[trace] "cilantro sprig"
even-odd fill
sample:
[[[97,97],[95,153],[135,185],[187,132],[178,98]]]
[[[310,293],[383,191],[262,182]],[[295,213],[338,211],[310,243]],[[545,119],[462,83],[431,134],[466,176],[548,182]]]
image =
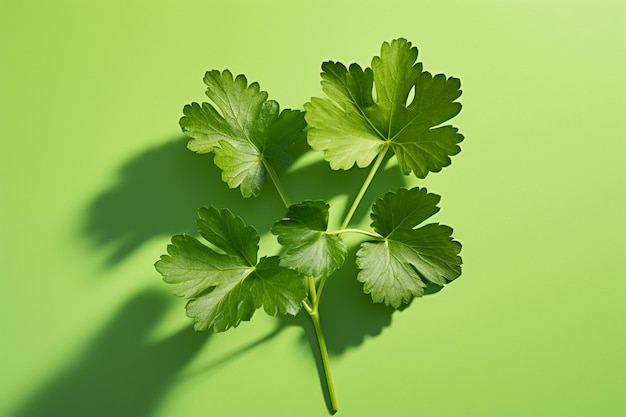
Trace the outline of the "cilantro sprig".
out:
[[[356,253],[357,279],[374,302],[398,308],[423,295],[428,284],[442,287],[461,275],[461,244],[453,239],[451,227],[437,223],[422,224],[439,211],[440,197],[423,187],[390,191],[372,203],[370,230],[349,227],[352,218],[379,169],[394,155],[401,173],[423,179],[431,172],[437,172],[451,163],[451,157],[459,153],[463,137],[455,126],[442,125],[461,111],[459,79],[425,71],[417,60],[418,50],[405,38],[382,44],[380,55],[373,57],[370,68],[330,61],[322,63],[322,88],[327,98],[313,98],[303,106],[305,111],[281,109],[255,82],[249,84],[244,75],[233,76],[230,71],[208,71],[204,78],[209,102],[191,104],[184,107],[180,127],[190,139],[187,146],[193,152],[214,154],[214,162],[222,171],[222,180],[231,188],[239,188],[243,198],[258,196],[269,178],[285,205],[286,213],[277,213],[277,220],[270,229],[284,250],[275,255],[258,259],[259,233],[226,208],[200,207],[197,223],[203,242],[190,235],[175,235],[166,252],[155,265],[165,282],[175,285],[174,293],[187,299],[187,314],[193,319],[196,330],[224,331],[252,318],[255,311],[261,307],[269,315],[285,314],[296,315],[303,309],[312,320],[320,350],[332,411],[338,409],[325,338],[321,324],[319,305],[328,278],[345,263],[348,251],[343,241],[344,234],[357,234],[364,238]],[[371,167],[338,230],[329,230],[330,205],[324,201],[305,200],[293,204],[277,173],[293,161],[293,145],[306,136],[310,151],[320,151],[332,170],[344,170]]]

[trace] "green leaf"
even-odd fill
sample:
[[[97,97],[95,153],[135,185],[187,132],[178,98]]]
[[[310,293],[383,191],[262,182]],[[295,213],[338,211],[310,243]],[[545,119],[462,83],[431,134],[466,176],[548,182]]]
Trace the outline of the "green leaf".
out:
[[[376,201],[372,209],[372,228],[384,238],[377,241],[364,242],[357,253],[358,280],[364,284],[364,291],[370,294],[375,302],[383,302],[396,308],[416,297],[423,295],[426,281],[442,286],[460,276],[462,259],[458,255],[461,250],[461,244],[452,238],[452,228],[435,223],[415,228],[438,211],[439,196],[428,192],[423,188],[414,188],[410,190],[400,189],[396,193],[390,192]]]
[[[257,257],[259,237],[255,229],[245,224],[241,218],[235,216],[227,209],[219,210],[213,207],[200,209],[198,225],[202,236],[216,248],[208,247],[190,235],[178,235],[173,237],[167,251],[155,265],[156,269],[162,274],[165,282],[175,284],[174,294],[188,298],[187,313],[194,321],[196,330],[205,330],[211,327],[216,331],[224,331],[231,327],[236,327],[242,321],[250,320],[255,310],[261,307],[269,314],[297,314],[303,300],[307,294],[302,278],[293,270],[280,266],[278,257],[263,258],[257,263]]]
[[[233,133],[225,121],[210,103],[192,103],[183,107],[183,116],[179,123],[184,133],[191,138],[187,145],[189,149],[199,154],[212,152],[214,148],[218,146],[219,141],[228,139]]]
[[[279,257],[263,257],[257,266],[247,275],[238,281],[230,281],[223,285],[208,289],[205,293],[195,299],[191,299],[187,305],[187,314],[195,320],[195,330],[204,330],[212,326],[215,331],[224,331],[232,327],[236,327],[242,321],[249,321],[256,310],[262,306],[265,312],[270,315],[285,314],[295,315],[299,312],[302,300],[306,297],[306,291],[301,277],[294,271],[287,268],[279,267]]]
[[[281,265],[295,270],[304,275],[317,277],[323,275],[327,276],[342,265],[345,259],[347,250],[341,238],[337,235],[327,233],[329,211],[329,205],[322,201],[306,201],[290,206],[284,219],[274,224],[271,229],[272,233],[278,236],[279,243],[287,248],[286,253],[281,256]]]
[[[180,125],[184,133],[191,138],[188,144],[189,149],[198,153],[215,152],[215,163],[222,171],[222,179],[232,188],[239,187],[244,198],[259,195],[265,182],[268,166],[274,168],[288,165],[292,160],[291,152],[294,142],[301,136],[306,125],[303,112],[287,109],[280,111],[278,103],[268,99],[268,94],[260,89],[259,84],[255,82],[248,85],[247,79],[242,74],[235,77],[227,70],[221,72],[214,70],[206,73],[204,79],[207,89],[206,93],[212,103],[193,103],[184,107]]]
[[[254,303],[256,308],[263,306],[265,312],[270,315],[283,314],[289,314],[294,316],[299,312],[302,305],[301,303],[307,294],[301,277],[292,270],[279,265],[280,259],[276,256],[261,259],[256,268],[253,280],[250,280],[251,290],[254,297]]]
[[[197,222],[201,236],[211,243],[223,250],[225,253],[240,258],[250,265],[255,265],[257,261],[257,256],[259,237],[256,230],[251,226],[246,225],[240,217],[236,217],[229,211],[224,209],[220,210],[212,206],[200,208],[198,212],[199,218]]]
[[[322,66],[322,87],[330,99],[314,98],[305,105],[307,123],[311,127],[308,131],[308,141],[312,148],[323,152],[324,159],[330,163],[332,169],[349,169],[355,164],[359,167],[367,167],[388,145],[395,152],[401,172],[423,178],[430,172],[436,172],[451,163],[450,157],[460,152],[459,144],[464,138],[453,126],[439,126],[461,111],[461,104],[455,101],[461,94],[459,79],[439,74],[433,77],[429,72],[423,71],[421,63],[416,63],[418,52],[406,39],[398,39],[382,45],[380,57],[373,57],[371,68],[363,69],[355,63],[346,68],[341,62],[325,62]],[[373,88],[377,94],[374,100]]]

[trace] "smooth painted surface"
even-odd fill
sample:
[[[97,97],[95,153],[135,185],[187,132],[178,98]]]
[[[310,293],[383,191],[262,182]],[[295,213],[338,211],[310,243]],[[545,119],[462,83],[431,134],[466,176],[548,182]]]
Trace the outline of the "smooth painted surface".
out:
[[[463,243],[464,276],[439,293],[415,301],[408,309],[393,314],[362,296],[351,267],[329,282],[322,310],[342,416],[626,416],[626,267],[624,261],[626,157],[626,58],[623,2],[443,2],[427,1],[217,2],[184,0],[176,2],[4,2],[0,7],[0,354],[0,416],[328,416],[308,336],[312,329],[304,319],[275,319],[258,312],[252,321],[224,334],[195,334],[183,312],[183,304],[152,268],[173,233],[193,232],[196,208],[203,205],[229,206],[262,230],[283,214],[279,199],[269,188],[253,207],[223,185],[209,159],[189,154],[177,124],[184,104],[203,99],[203,71],[228,68],[260,83],[283,107],[299,108],[313,96],[320,96],[319,70],[324,59],[368,65],[383,41],[403,36],[418,46],[425,69],[461,78],[464,110],[453,122],[467,138],[452,166],[418,183],[443,196],[437,220],[455,227],[455,237]],[[337,175],[311,160],[302,160],[285,181],[293,199],[330,197],[339,214],[366,172]],[[400,180],[392,170],[378,178],[369,201]],[[319,179],[309,190],[297,185],[302,178]],[[265,235],[262,241],[271,253],[273,237]]]

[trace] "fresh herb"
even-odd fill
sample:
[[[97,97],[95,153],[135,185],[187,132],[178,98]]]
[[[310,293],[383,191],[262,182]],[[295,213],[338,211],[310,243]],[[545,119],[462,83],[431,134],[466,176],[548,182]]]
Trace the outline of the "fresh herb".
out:
[[[350,228],[350,223],[375,175],[393,153],[401,173],[422,179],[450,164],[450,157],[459,153],[462,136],[455,127],[442,124],[460,112],[460,80],[440,74],[433,76],[416,63],[418,52],[405,38],[382,44],[380,56],[375,56],[369,68],[329,61],[322,64],[322,89],[329,98],[314,98],[304,105],[305,112],[280,109],[256,83],[249,84],[244,75],[233,76],[228,70],[207,72],[204,78],[210,103],[185,105],[180,125],[184,133],[191,138],[187,148],[198,153],[214,153],[214,162],[222,170],[222,179],[231,188],[239,188],[244,198],[258,196],[269,178],[288,211],[270,229],[285,250],[275,256],[258,259],[259,233],[227,209],[200,208],[197,224],[204,243],[189,235],[174,236],[167,250],[155,266],[167,283],[176,284],[174,294],[187,298],[187,313],[194,321],[196,330],[224,331],[250,319],[261,306],[270,315],[284,314],[297,315],[302,308],[312,319],[320,349],[332,411],[338,408],[320,316],[319,305],[326,281],[344,262],[348,254],[342,236],[351,232],[364,238],[356,254],[357,278],[373,301],[397,308],[424,294],[427,285],[443,286],[461,275],[461,244],[453,239],[451,227],[434,223],[419,226],[438,211],[439,196],[419,187],[390,191],[374,202],[371,211],[371,230]],[[329,206],[328,202],[307,200],[292,204],[277,172],[292,162],[294,145],[304,132],[311,151],[320,151],[332,170],[372,167],[338,230],[328,230]]]

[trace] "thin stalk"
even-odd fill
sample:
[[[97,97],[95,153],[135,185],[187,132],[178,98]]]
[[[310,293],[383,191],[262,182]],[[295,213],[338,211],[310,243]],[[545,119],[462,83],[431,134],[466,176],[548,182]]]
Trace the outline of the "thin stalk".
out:
[[[362,234],[373,238],[380,239],[383,237],[375,233],[360,229],[348,228],[350,229],[340,229],[335,231],[327,232],[325,233],[331,235],[335,234],[352,233]]]
[[[280,197],[284,204],[287,208],[291,205],[291,201],[287,195],[286,191],[283,186],[276,172],[270,164],[265,160],[263,160],[263,164],[269,175]]]
[[[348,225],[360,203],[364,195],[372,181],[377,171],[380,167],[389,148],[389,145],[385,145],[383,149],[379,154],[375,162],[370,171],[354,201],[341,226],[340,229],[346,229]]]
[[[318,343],[325,375],[332,412],[334,413],[338,410],[338,406],[330,366],[329,358],[326,344],[323,332],[322,332],[319,313],[316,307],[311,312],[307,311],[313,322]]]
[[[309,292],[309,297],[314,310],[315,309],[318,303],[318,296],[316,290],[314,278],[313,276],[308,276]]]
[[[302,301],[302,303],[307,313],[312,314],[310,313],[314,310],[313,309],[311,302],[308,297]]]
[[[322,293],[327,277],[327,275],[322,275],[320,279],[319,285],[318,285],[316,293],[316,298],[314,301],[313,306],[314,310],[317,310],[318,308]]]

